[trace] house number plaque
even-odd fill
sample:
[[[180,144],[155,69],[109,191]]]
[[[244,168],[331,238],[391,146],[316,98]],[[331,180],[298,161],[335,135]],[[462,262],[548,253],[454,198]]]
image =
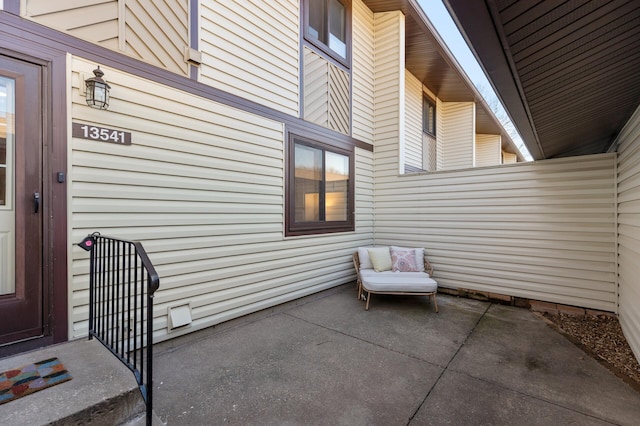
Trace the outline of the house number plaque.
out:
[[[123,131],[73,122],[72,125],[72,135],[73,137],[97,141],[113,143],[123,145],[131,145],[131,133]]]

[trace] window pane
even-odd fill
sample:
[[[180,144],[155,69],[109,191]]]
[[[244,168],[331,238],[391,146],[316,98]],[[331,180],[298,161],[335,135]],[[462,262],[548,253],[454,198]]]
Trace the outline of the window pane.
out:
[[[294,184],[295,190],[295,222],[311,222],[320,220],[320,192],[322,188],[322,151],[318,149],[295,143],[295,180]]]
[[[15,260],[15,212],[13,202],[15,183],[15,136],[16,89],[15,80],[0,76],[0,265],[9,266],[8,268],[0,267],[0,296],[16,293],[14,268],[10,266]]]
[[[14,102],[15,80],[0,76],[0,206],[10,206],[9,199],[13,191],[13,154],[14,122]]]
[[[308,13],[308,31],[310,36],[326,44],[325,27],[324,25],[326,20],[325,5],[325,0],[308,0],[307,15]]]
[[[423,99],[423,131],[431,134],[435,136],[435,121],[436,119],[435,104],[429,99],[425,97]]]
[[[325,152],[326,164],[326,170],[325,174],[326,184],[325,215],[327,222],[332,221],[346,221],[348,218],[348,203],[349,171],[349,157],[331,152]]]
[[[344,58],[346,55],[346,40],[345,17],[345,10],[344,5],[337,0],[330,0],[329,11],[329,48]]]

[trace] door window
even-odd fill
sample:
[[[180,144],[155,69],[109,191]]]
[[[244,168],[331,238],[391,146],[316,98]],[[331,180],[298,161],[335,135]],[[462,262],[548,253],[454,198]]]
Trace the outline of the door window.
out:
[[[15,279],[13,270],[14,260],[13,256],[14,251],[14,228],[15,224],[13,204],[14,158],[15,99],[15,80],[0,76],[0,295],[11,294],[15,292]]]

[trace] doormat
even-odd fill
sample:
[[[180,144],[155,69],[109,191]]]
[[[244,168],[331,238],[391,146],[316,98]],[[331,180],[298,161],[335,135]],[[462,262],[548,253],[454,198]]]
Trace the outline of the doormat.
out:
[[[58,358],[51,358],[14,369],[5,371],[0,374],[0,404],[8,402],[55,385],[73,379]]]

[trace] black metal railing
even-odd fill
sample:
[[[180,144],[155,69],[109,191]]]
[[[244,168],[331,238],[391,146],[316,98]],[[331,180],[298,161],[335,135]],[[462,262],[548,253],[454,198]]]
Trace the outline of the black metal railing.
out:
[[[159,288],[159,278],[144,249],[140,243],[100,235],[98,232],[89,235],[77,245],[90,252],[89,335],[89,339],[96,338],[133,372],[146,405],[146,424],[151,425],[152,414],[153,370],[152,348],[153,344],[153,302],[154,292]]]

